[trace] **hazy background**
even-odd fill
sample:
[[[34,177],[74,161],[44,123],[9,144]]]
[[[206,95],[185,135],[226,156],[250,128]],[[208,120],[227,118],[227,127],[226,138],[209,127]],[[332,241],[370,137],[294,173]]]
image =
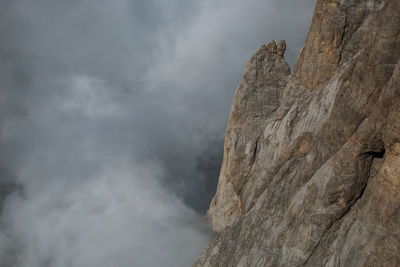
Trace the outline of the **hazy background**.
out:
[[[215,191],[222,154],[223,138],[234,90],[241,78],[241,72],[248,58],[263,44],[273,39],[285,38],[289,47],[285,56],[292,66],[305,40],[315,0],[145,0],[0,0],[0,194],[17,189],[5,199],[0,224],[0,266],[35,267],[59,267],[190,266],[210,238],[203,224],[202,218]]]

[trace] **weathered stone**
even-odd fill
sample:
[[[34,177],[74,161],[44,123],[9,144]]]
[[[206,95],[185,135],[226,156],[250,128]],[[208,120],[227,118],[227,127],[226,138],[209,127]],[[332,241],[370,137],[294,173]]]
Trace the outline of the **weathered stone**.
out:
[[[277,46],[275,41],[273,40],[269,43],[268,43],[266,47],[269,52],[272,53],[276,53],[277,51]]]
[[[263,46],[251,57],[246,66],[243,75],[243,79],[236,90],[230,115],[229,125],[227,129],[224,147],[224,158],[221,169],[219,185],[217,189],[217,193],[213,199],[210,208],[208,212],[208,216],[211,220],[214,231],[219,231],[232,223],[240,215],[242,206],[240,195],[243,185],[246,181],[246,177],[253,171],[253,165],[257,152],[260,148],[258,146],[259,141],[262,137],[261,127],[265,119],[269,116],[278,108],[281,91],[286,85],[290,74],[290,67],[284,59],[274,52],[271,52],[271,48],[276,50],[275,42],[271,42],[267,47]]]
[[[286,41],[284,39],[280,39],[278,42],[277,47],[277,53],[281,56],[283,56],[286,50]]]
[[[264,46],[253,55],[246,66],[242,80],[235,93],[225,139],[224,156],[218,188],[208,213],[214,230],[218,233],[193,266],[400,266],[400,36],[400,2],[396,0],[318,0],[305,45],[301,52],[293,74],[289,75],[289,68],[280,53],[284,52],[283,44]]]

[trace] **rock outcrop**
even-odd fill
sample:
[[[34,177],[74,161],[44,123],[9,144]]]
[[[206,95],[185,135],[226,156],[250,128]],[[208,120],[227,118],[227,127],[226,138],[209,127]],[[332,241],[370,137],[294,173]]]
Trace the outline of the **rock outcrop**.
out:
[[[242,80],[235,93],[225,139],[224,156],[217,192],[208,212],[216,236],[193,266],[400,266],[400,30],[400,2],[396,0],[318,0],[309,33],[292,74],[283,56],[286,46],[285,41],[273,42],[260,48],[247,63]]]
[[[235,93],[228,126],[226,133],[224,149],[224,157],[222,165],[218,189],[216,194],[212,201],[208,214],[211,220],[214,231],[219,231],[231,224],[242,214],[242,202],[241,191],[251,172],[259,149],[258,144],[265,118],[269,116],[277,110],[280,101],[282,90],[287,84],[290,73],[290,68],[283,56],[278,54],[277,46],[274,40],[266,46],[262,46],[251,58],[247,64],[244,71],[243,79]]]

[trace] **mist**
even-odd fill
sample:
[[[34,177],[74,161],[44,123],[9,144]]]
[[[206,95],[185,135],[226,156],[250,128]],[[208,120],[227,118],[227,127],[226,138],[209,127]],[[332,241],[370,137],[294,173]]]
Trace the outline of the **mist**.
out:
[[[0,266],[32,267],[97,266],[190,266],[212,237],[203,218],[216,188],[223,149],[223,138],[233,94],[247,60],[261,45],[284,37],[289,45],[285,56],[292,67],[304,42],[315,0],[288,1],[268,0],[233,1],[219,0],[190,1],[88,0],[3,0],[0,5],[0,192],[4,191],[0,224]]]

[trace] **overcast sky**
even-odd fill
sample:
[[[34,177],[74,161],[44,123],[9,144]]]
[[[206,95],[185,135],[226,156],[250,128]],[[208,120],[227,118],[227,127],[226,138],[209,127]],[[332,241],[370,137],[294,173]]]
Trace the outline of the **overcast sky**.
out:
[[[224,132],[234,91],[241,78],[242,70],[248,58],[263,44],[273,39],[286,38],[288,48],[285,56],[292,67],[304,42],[316,0],[141,0],[1,0],[0,5],[0,180],[0,185],[8,180],[16,181],[22,189],[9,196],[4,205],[0,228],[0,266],[35,267],[184,266],[190,266],[210,237],[203,225],[203,216],[215,191],[222,154]]]

